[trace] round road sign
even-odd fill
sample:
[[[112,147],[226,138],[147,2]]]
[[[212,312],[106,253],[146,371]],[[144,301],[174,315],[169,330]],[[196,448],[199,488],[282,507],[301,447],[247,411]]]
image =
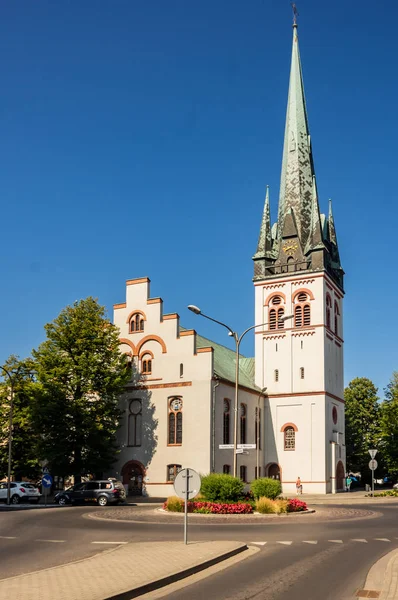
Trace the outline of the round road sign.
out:
[[[371,470],[376,470],[378,466],[378,464],[377,460],[373,459],[371,460],[370,460],[368,465]]]
[[[201,485],[201,479],[199,475],[195,470],[188,468],[181,470],[177,475],[174,482],[174,489],[177,496],[183,499],[187,498],[188,499],[192,499],[199,493]],[[188,478],[188,494],[186,494],[187,484],[187,476]]]

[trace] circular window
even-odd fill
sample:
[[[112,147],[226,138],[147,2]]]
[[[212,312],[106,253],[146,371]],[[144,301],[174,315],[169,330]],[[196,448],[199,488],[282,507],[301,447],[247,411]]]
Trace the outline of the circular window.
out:
[[[272,300],[272,304],[274,305],[278,305],[281,304],[281,297],[277,296],[275,296]]]
[[[333,423],[336,424],[337,424],[338,416],[337,409],[334,405],[332,412]]]
[[[180,398],[176,398],[171,401],[170,406],[172,410],[177,411],[181,409],[182,407],[182,401]]]
[[[141,401],[137,399],[135,399],[130,402],[130,404],[129,409],[131,414],[139,414],[141,411]]]

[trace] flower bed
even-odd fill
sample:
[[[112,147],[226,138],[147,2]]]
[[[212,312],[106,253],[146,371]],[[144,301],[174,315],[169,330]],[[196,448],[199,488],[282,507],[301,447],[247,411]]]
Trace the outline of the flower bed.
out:
[[[305,511],[307,510],[307,506],[306,502],[303,501],[295,498],[296,499],[293,499],[289,500],[287,508],[288,513],[289,512],[298,512]]]
[[[387,490],[382,492],[378,492],[374,493],[374,497],[398,497],[398,490],[394,489],[392,490]],[[367,497],[371,497],[373,495],[371,494],[366,494]]]
[[[188,501],[188,512],[192,513],[213,514],[253,514],[253,508],[251,504],[242,502],[234,503],[219,503],[204,501]],[[163,505],[163,509],[172,511],[173,512],[184,512],[184,501],[180,499],[180,503],[176,502],[174,497],[170,503],[168,499]]]

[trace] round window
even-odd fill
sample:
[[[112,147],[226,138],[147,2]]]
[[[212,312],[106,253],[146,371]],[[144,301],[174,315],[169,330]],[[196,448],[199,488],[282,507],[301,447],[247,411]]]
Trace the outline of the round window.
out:
[[[337,424],[338,418],[337,408],[334,405],[332,412],[333,423],[336,424]]]
[[[172,410],[177,411],[181,409],[182,407],[182,401],[180,398],[176,398],[171,401],[170,406]]]
[[[131,414],[139,414],[141,411],[141,402],[139,399],[135,399],[130,402],[130,404],[129,409]]]

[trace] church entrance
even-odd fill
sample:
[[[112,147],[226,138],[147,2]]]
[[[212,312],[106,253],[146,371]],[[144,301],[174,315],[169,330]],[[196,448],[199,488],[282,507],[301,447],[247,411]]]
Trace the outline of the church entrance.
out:
[[[336,491],[344,491],[345,489],[345,472],[343,462],[339,461],[336,468]]]
[[[271,463],[268,468],[268,477],[272,479],[276,479],[280,480],[280,469],[279,465],[275,463]]]
[[[121,472],[122,477],[122,481],[125,487],[127,495],[132,496],[141,496],[142,494],[143,482],[145,470],[143,465],[139,461],[131,460],[124,465]]]

